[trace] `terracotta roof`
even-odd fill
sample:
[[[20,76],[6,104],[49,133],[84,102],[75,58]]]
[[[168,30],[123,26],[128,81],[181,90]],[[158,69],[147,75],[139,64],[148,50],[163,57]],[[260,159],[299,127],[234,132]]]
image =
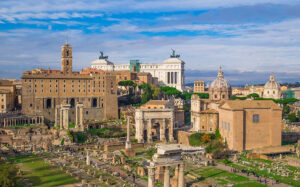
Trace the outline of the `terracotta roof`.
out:
[[[151,100],[146,103],[144,104],[147,105],[165,105],[170,102],[167,100]]]
[[[220,105],[220,109],[225,109],[240,110],[245,109],[270,109],[281,110],[281,109],[274,101],[270,100],[227,100],[222,104]]]
[[[209,110],[204,110],[199,113],[213,113],[217,114],[219,112],[217,110],[211,109],[207,109]]]

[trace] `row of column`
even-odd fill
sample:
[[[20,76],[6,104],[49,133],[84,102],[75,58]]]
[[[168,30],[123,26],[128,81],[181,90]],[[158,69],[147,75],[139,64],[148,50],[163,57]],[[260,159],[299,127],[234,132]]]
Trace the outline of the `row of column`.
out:
[[[178,80],[178,72],[167,72],[167,83],[170,84],[177,84]]]
[[[69,127],[69,115],[70,105],[60,105],[56,107],[55,112],[55,125],[56,127],[60,127],[60,129],[68,129]],[[83,119],[83,104],[77,104],[75,108],[75,128],[79,129],[83,131],[84,130]]]
[[[180,187],[184,187],[185,184],[184,179],[184,164],[182,163],[183,164],[178,164],[175,169],[175,180],[177,177],[177,186]],[[149,167],[148,168],[148,187],[155,187],[155,167],[151,166]],[[170,166],[164,166],[164,183],[163,181],[164,187],[170,187]]]
[[[61,106],[57,106],[55,110],[55,126],[58,127],[59,125],[60,129],[69,129],[69,113],[70,105],[59,105]]]
[[[36,116],[38,117],[33,117],[17,118],[4,118],[3,121],[3,126],[4,128],[8,127],[12,127],[17,125],[32,124],[44,124],[44,117],[42,116]],[[1,124],[2,126],[2,123]]]

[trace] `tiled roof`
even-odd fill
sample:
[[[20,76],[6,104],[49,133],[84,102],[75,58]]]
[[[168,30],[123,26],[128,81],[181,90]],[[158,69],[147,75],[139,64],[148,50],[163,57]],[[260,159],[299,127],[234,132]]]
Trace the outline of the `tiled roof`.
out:
[[[235,110],[250,109],[274,109],[278,110],[282,109],[273,101],[271,100],[226,100],[222,105],[221,103],[220,108],[223,109],[231,109]]]

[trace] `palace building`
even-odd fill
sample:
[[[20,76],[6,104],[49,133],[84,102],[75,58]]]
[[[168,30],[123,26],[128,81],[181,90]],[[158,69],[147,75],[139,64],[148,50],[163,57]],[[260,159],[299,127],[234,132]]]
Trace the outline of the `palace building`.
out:
[[[47,123],[55,121],[55,112],[56,108],[65,105],[69,105],[69,122],[75,123],[75,109],[77,104],[83,104],[83,121],[94,120],[100,120],[118,118],[118,106],[116,86],[116,77],[110,73],[100,70],[88,68],[80,72],[73,72],[72,67],[73,62],[72,55],[72,47],[67,43],[61,47],[61,70],[39,69],[24,72],[22,76],[22,113],[28,115],[44,115],[46,124]]]
[[[165,60],[162,64],[142,64],[137,60],[130,60],[130,64],[121,64],[117,65],[107,60],[108,56],[103,56],[103,54],[96,60],[91,63],[91,67],[94,68],[103,70],[108,71],[122,71],[129,70],[133,72],[146,72],[151,73],[152,77],[157,79],[158,85],[163,86],[167,86],[174,87],[182,92],[184,89],[184,66],[185,62],[178,58],[181,56],[175,54],[174,49],[173,52],[169,59]]]

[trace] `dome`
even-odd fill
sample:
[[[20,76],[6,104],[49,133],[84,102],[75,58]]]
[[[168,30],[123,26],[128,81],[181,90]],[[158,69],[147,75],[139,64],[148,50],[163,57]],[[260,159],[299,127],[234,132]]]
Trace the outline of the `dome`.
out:
[[[280,84],[279,83],[275,81],[275,77],[276,76],[272,75],[270,76],[270,80],[265,84],[264,89],[280,89]]]
[[[218,75],[217,79],[216,79],[211,83],[210,88],[213,89],[230,89],[231,87],[231,86],[228,81],[224,78],[222,68],[221,70],[221,66],[218,73]]]

